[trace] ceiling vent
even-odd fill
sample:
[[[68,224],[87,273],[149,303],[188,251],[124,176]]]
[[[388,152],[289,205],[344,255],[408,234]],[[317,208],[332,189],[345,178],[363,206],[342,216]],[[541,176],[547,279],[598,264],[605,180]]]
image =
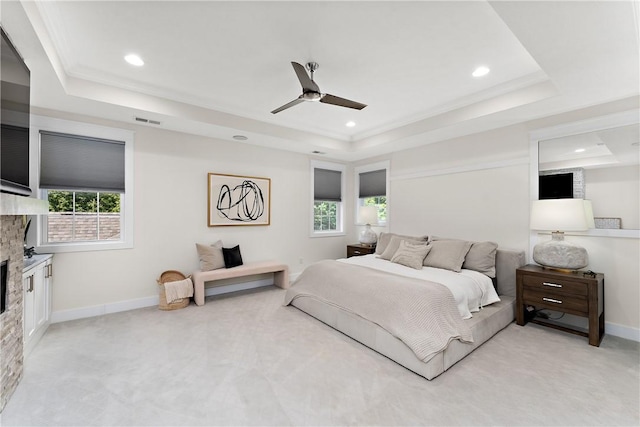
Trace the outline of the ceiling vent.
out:
[[[156,125],[160,125],[161,123],[160,121],[152,120],[136,116],[135,118],[134,116],[135,121],[143,123],[146,123]]]

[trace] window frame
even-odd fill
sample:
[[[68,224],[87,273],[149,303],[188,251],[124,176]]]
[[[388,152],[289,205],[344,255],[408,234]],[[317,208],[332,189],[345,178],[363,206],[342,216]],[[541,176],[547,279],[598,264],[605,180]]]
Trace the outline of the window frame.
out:
[[[327,237],[342,236],[346,235],[344,222],[345,214],[346,180],[346,165],[337,163],[315,160],[310,160],[310,206],[311,210],[310,221],[310,237]],[[336,211],[336,230],[322,231],[314,229],[315,209],[315,191],[314,187],[315,181],[315,169],[324,169],[337,171],[341,172],[341,200],[338,204]]]
[[[359,222],[359,211],[361,206],[363,205],[359,196],[360,180],[360,174],[384,169],[386,177],[385,183],[386,189],[386,203],[387,207],[386,214],[386,221],[379,221],[377,226],[382,227],[388,226],[390,217],[389,213],[390,199],[390,160],[383,161],[360,166],[354,168],[354,207],[355,205],[354,214],[354,225],[359,226],[367,225]]]
[[[119,240],[64,242],[57,242],[53,243],[47,241],[47,215],[38,215],[35,245],[37,251],[49,253],[77,252],[102,250],[129,249],[134,247],[134,175],[133,171],[134,151],[134,132],[129,130],[42,116],[34,115],[31,118],[30,134],[31,148],[31,159],[37,159],[36,167],[31,167],[30,178],[31,187],[35,188],[39,199],[47,201],[47,190],[39,188],[40,168],[40,131],[49,131],[125,142],[125,193],[121,194],[121,209],[120,213],[121,231]]]

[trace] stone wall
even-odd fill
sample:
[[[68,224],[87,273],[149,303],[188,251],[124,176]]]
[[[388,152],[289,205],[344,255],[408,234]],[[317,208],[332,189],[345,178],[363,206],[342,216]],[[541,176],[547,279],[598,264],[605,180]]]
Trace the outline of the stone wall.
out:
[[[23,370],[23,283],[22,279],[23,261],[23,244],[24,228],[22,216],[12,215],[1,215],[0,220],[0,262],[8,260],[7,294],[6,309],[4,313],[0,314],[0,412],[2,411],[21,379]]]

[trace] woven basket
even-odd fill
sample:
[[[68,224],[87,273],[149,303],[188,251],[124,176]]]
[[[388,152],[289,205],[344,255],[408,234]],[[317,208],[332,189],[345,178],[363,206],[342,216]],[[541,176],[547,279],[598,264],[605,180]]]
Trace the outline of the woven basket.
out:
[[[159,310],[175,310],[183,308],[189,305],[191,299],[187,298],[184,298],[168,303],[167,302],[165,290],[164,283],[182,280],[186,279],[185,275],[178,271],[173,270],[169,270],[163,272],[157,280],[157,282],[160,288],[159,295]]]

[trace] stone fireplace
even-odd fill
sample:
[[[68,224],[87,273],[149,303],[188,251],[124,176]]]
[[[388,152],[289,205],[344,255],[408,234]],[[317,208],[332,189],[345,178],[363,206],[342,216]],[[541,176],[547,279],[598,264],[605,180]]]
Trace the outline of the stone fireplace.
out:
[[[6,270],[5,311],[0,314],[0,412],[2,411],[21,379],[23,370],[23,284],[22,280],[24,227],[22,215],[0,215],[0,264],[6,260]]]

